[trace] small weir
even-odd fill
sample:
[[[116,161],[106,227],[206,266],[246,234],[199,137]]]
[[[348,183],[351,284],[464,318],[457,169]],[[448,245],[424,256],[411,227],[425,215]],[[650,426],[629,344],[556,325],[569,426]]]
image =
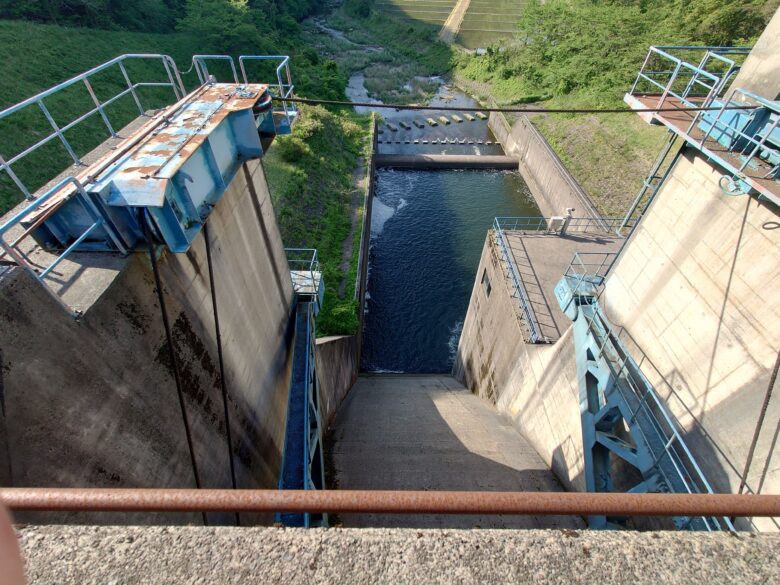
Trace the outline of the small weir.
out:
[[[378,125],[377,169],[372,213],[368,289],[365,308],[364,335],[361,369],[368,372],[419,373],[447,373],[451,370],[486,232],[496,215],[521,216],[539,216],[539,208],[517,169],[517,160],[506,156],[484,119],[473,115],[458,116],[446,111],[397,111],[376,108],[382,120]],[[428,105],[473,108],[480,105],[463,92],[443,84]],[[351,78],[348,93],[353,101],[370,102],[360,74]],[[358,108],[363,114],[374,108]]]

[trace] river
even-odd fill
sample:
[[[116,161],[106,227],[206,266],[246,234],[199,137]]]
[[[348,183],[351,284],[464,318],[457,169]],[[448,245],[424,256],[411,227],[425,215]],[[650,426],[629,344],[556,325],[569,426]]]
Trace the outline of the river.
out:
[[[445,373],[451,370],[486,234],[495,216],[539,216],[539,211],[519,172],[450,170],[420,171],[382,169],[376,173],[370,238],[368,292],[364,309],[364,340],[361,369],[368,372]],[[379,152],[411,154],[504,154],[484,120],[453,122],[432,127],[424,121],[429,117],[451,116],[453,112],[432,112],[398,111],[372,107],[357,107],[358,112],[376,111],[385,119],[380,123]],[[463,92],[442,83],[429,106],[478,107],[477,102]],[[351,77],[347,93],[353,102],[375,103],[364,89],[362,74]]]

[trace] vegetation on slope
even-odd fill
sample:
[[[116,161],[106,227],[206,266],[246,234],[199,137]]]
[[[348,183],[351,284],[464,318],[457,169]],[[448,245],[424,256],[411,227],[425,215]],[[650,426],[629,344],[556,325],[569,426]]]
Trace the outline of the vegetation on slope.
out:
[[[665,0],[654,2],[639,0],[574,1],[570,0],[529,0],[518,26],[517,42],[505,47],[490,47],[484,55],[460,54],[455,69],[456,75],[502,104],[516,104],[542,101],[550,107],[613,107],[621,104],[622,96],[630,86],[650,45],[673,44],[750,44],[760,33],[780,2],[772,0]],[[605,215],[620,215],[639,187],[663,141],[664,130],[643,125],[635,116],[619,115],[586,116],[546,115],[533,120]]]
[[[301,116],[291,136],[279,138],[263,161],[284,242],[287,247],[317,248],[326,287],[324,308],[318,320],[318,335],[352,334],[356,331],[358,324],[358,306],[354,299],[357,255],[360,233],[358,228],[353,245],[353,256],[349,271],[343,271],[340,266],[343,243],[350,233],[352,194],[354,190],[352,175],[357,157],[364,154],[368,144],[367,137],[368,120],[346,111],[333,113],[320,106],[302,107]],[[339,294],[340,282],[346,278],[343,299]]]
[[[132,0],[120,3],[109,0],[74,0],[47,2],[26,0],[0,6],[0,17],[19,20],[0,20],[0,46],[6,58],[0,63],[2,78],[14,81],[0,86],[0,107],[8,106],[121,53],[168,53],[185,69],[192,54],[219,53],[290,54],[297,94],[343,100],[347,77],[333,60],[321,58],[305,41],[299,21],[312,13],[318,3],[313,0],[165,0]],[[337,293],[342,278],[354,281],[356,254],[347,270],[340,270],[341,246],[349,235],[351,212],[347,195],[369,123],[349,113],[329,114],[317,108],[304,110],[294,137],[277,140],[264,164],[272,184],[272,192],[285,246],[318,247],[327,283],[325,308],[319,319],[319,334],[355,333],[358,310],[349,289],[341,300]],[[0,154],[7,157],[49,134],[45,121],[36,110],[10,123],[0,124]],[[42,158],[16,170],[35,188],[71,163],[63,149],[54,145],[40,154]],[[67,136],[81,156],[106,139],[106,129],[96,115],[92,120]],[[87,110],[89,97],[85,95],[68,94],[64,99],[47,102],[54,118],[65,123]],[[0,214],[19,202],[22,195],[0,176]],[[138,114],[130,97],[117,103],[112,115],[126,123]],[[122,80],[104,79],[95,83],[98,95],[114,95]],[[193,73],[183,79],[190,88],[196,83]],[[360,240],[359,228],[353,238]]]

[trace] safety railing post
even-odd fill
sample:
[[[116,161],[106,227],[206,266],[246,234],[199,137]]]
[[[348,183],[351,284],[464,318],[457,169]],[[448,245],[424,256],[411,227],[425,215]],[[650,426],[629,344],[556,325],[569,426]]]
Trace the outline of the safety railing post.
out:
[[[75,152],[70,144],[44,104],[42,100],[36,102],[39,106],[47,120],[61,141],[66,150],[69,154],[76,165],[82,164],[82,162]]]

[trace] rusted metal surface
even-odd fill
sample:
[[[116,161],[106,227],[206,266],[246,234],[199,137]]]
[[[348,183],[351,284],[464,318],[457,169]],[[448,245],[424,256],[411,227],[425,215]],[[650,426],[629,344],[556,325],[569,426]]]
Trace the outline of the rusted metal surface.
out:
[[[371,491],[329,490],[324,491],[149,489],[53,488],[0,488],[0,501],[13,510],[42,511],[152,511],[168,512],[194,511],[369,513],[404,514],[487,514],[648,516],[694,516],[771,517],[780,516],[780,495],[580,493],[532,492]]]

